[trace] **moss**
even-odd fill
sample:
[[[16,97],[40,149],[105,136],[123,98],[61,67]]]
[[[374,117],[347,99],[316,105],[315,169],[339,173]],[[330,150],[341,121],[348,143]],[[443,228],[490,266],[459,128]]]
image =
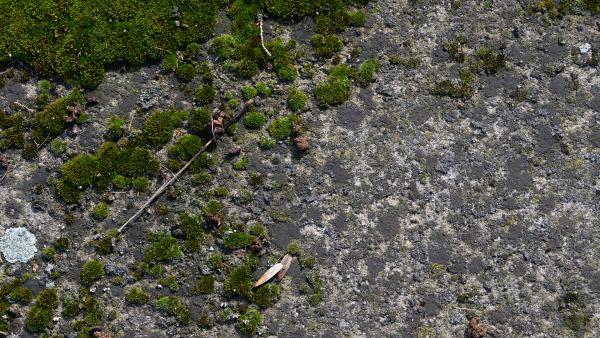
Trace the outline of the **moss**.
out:
[[[464,50],[464,45],[465,47],[466,41],[463,36],[458,36],[455,40],[448,42],[444,44],[443,48],[449,55],[451,60],[461,63],[465,61],[466,57]]]
[[[199,136],[187,134],[177,139],[174,145],[169,148],[169,156],[176,158],[183,161],[187,161],[192,158],[195,153],[203,146],[202,141]]]
[[[251,111],[246,114],[243,122],[245,127],[249,128],[250,129],[259,129],[265,124],[266,120],[264,113],[257,111]]]
[[[357,74],[357,79],[359,84],[364,87],[371,83],[375,81],[375,76],[380,70],[380,63],[374,59],[370,59],[363,62],[359,67]]]
[[[250,229],[250,234],[254,235],[254,236],[263,238],[267,237],[267,230],[265,226],[259,223],[255,223]]]
[[[37,82],[38,88],[38,90],[40,94],[44,94],[49,95],[52,88],[52,84],[47,80],[41,80]]]
[[[206,130],[206,126],[210,123],[212,117],[210,113],[204,108],[199,108],[191,110],[189,115],[188,122],[190,131],[191,131],[197,134],[204,132]]]
[[[22,304],[26,304],[30,303],[33,298],[33,294],[32,290],[23,286],[17,286],[12,290],[8,296],[9,299],[13,302]]]
[[[289,107],[292,111],[297,112],[303,110],[306,105],[306,103],[308,99],[307,95],[302,91],[294,87],[291,87],[287,101],[288,108]]]
[[[89,326],[94,326],[99,324],[102,322],[103,312],[103,306],[97,298],[88,295],[83,298],[81,302],[83,313],[84,314],[83,319],[84,323]]]
[[[561,298],[559,304],[559,309],[562,315],[564,325],[571,330],[577,332],[581,331],[590,321],[592,317],[589,312],[583,296],[574,292],[566,292]]]
[[[211,40],[209,49],[210,53],[218,57],[219,59],[224,60],[232,58],[234,56],[236,44],[235,38],[232,36],[227,34],[223,34]]]
[[[192,291],[192,293],[199,295],[205,295],[212,294],[214,291],[215,283],[216,279],[214,275],[205,275],[199,278],[198,278]]]
[[[186,304],[178,298],[173,296],[164,296],[160,298],[154,303],[156,308],[170,316],[176,317],[177,321],[181,324],[188,325],[191,319],[191,314]]]
[[[222,209],[222,204],[217,201],[213,199],[210,199],[203,207],[203,211],[204,215],[213,215],[218,214],[220,213]]]
[[[209,258],[208,263],[211,268],[215,270],[217,270],[221,268],[223,263],[223,261],[222,257],[220,253],[213,253]]]
[[[96,157],[86,154],[76,156],[64,164],[61,171],[61,181],[62,181],[78,189],[84,189],[92,184],[96,176],[97,170],[98,172],[99,163]]]
[[[262,322],[262,318],[260,312],[254,309],[248,309],[245,313],[238,318],[238,327],[240,331],[244,334],[249,335],[254,335]]]
[[[301,252],[301,250],[299,242],[296,240],[292,240],[288,245],[285,252],[293,256],[300,256]]]
[[[330,70],[326,81],[317,85],[314,91],[315,98],[320,106],[332,106],[340,104],[344,102],[349,98],[351,85],[350,77],[352,74],[352,69],[347,65],[343,64],[334,67]]]
[[[40,292],[36,298],[35,305],[31,307],[27,315],[27,330],[33,333],[38,333],[44,331],[50,324],[55,310],[58,306],[59,303],[57,294],[55,289],[49,288]]]
[[[347,13],[349,24],[350,26],[357,27],[362,27],[365,25],[366,21],[366,15],[364,11],[360,10],[355,10],[357,11],[352,11]]]
[[[250,245],[255,238],[253,235],[245,233],[237,232],[233,232],[226,236],[223,241],[224,246],[228,249],[232,250],[244,248]]]
[[[32,121],[32,137],[36,143],[40,144],[45,141],[48,137],[54,137],[59,135],[66,129],[67,125],[64,118],[70,114],[67,108],[73,104],[83,104],[85,101],[83,95],[77,90],[73,90],[64,97],[60,98],[48,105],[40,112],[35,115]]]
[[[186,213],[179,214],[179,227],[183,233],[184,237],[184,246],[187,251],[192,252],[196,252],[200,251],[204,239],[204,235],[203,226],[201,220],[199,216]]]
[[[97,251],[102,254],[107,255],[113,252],[114,248],[114,242],[118,239],[119,233],[117,229],[110,229],[105,232],[101,238],[94,241],[94,244]]]
[[[316,261],[315,257],[311,256],[304,256],[304,255],[300,257],[299,256],[298,260],[301,267],[305,269],[312,269],[316,263]]]
[[[312,292],[309,296],[308,300],[310,305],[315,306],[320,303],[323,299],[324,295],[324,283],[322,279],[317,275],[315,274],[307,278],[308,284]]]
[[[263,150],[268,150],[273,148],[276,144],[276,140],[271,137],[267,136],[263,136],[259,141],[259,148]]]
[[[1,112],[0,113],[0,150],[6,150],[12,148],[23,148],[25,145],[25,119],[22,113],[16,113],[11,115]],[[36,151],[37,153],[37,146]]]
[[[96,259],[93,259],[86,262],[83,266],[80,274],[80,278],[82,285],[86,286],[90,286],[96,281],[104,277],[104,262]]]
[[[175,71],[175,72],[177,76],[180,81],[185,83],[189,82],[193,80],[197,73],[195,68],[193,65],[189,64],[180,64]]]
[[[149,182],[148,178],[141,176],[140,177],[136,177],[132,182],[133,188],[138,192],[145,192],[148,190],[150,182]]]
[[[270,51],[272,55],[272,62],[274,71],[279,79],[285,81],[292,81],[297,77],[297,72],[294,63],[293,57],[291,52],[296,47],[296,43],[293,39],[285,43],[280,39],[278,38],[271,41],[267,44],[267,47]]]
[[[259,69],[258,64],[255,60],[245,58],[238,62],[238,63],[236,67],[238,75],[242,78],[246,79],[250,79],[251,78],[257,74]]]
[[[394,65],[397,65],[403,67],[407,69],[415,69],[420,65],[421,61],[419,58],[413,57],[404,57],[400,55],[394,55],[390,57],[390,63]]]
[[[141,287],[132,287],[127,293],[125,298],[128,303],[134,305],[142,305],[146,304],[149,300],[150,297],[148,293],[144,292]]]
[[[265,97],[269,96],[273,93],[273,89],[272,88],[268,83],[264,82],[257,82],[256,84],[256,88],[259,96]]]
[[[256,88],[252,86],[245,86],[240,90],[242,91],[242,95],[245,101],[253,98],[257,96],[258,94],[258,92]]]
[[[174,72],[178,67],[178,59],[176,55],[174,54],[169,54],[163,58],[160,64],[160,67],[163,72],[168,73]]]
[[[246,170],[248,167],[250,163],[250,159],[246,157],[243,157],[236,161],[232,166],[233,169],[239,171]]]
[[[149,236],[152,242],[144,251],[144,261],[149,262],[163,262],[173,260],[178,258],[182,256],[182,252],[179,245],[178,241],[173,237],[169,234],[164,232],[159,232]]]
[[[328,35],[314,34],[310,40],[314,52],[317,57],[324,59],[330,58],[334,55],[342,50],[343,44],[340,38],[334,35]]]
[[[64,141],[58,138],[50,142],[50,146],[49,149],[52,154],[56,156],[60,156],[64,154],[66,152],[67,146],[67,142]]]
[[[270,136],[279,141],[282,141],[292,136],[294,132],[294,127],[293,118],[289,116],[285,116],[272,121],[268,129]]]
[[[66,294],[63,300],[62,311],[63,316],[70,318],[74,317],[78,315],[80,311],[80,303],[78,297],[72,294],[68,293],[69,294]]]
[[[53,244],[53,247],[59,252],[66,252],[70,245],[70,240],[66,237],[59,237],[58,240],[57,238]]]
[[[279,285],[271,283],[267,283],[269,284],[264,284],[255,290],[252,294],[251,299],[253,303],[264,309],[270,307],[276,303],[279,298],[280,294],[280,289]]]
[[[152,145],[157,146],[161,146],[168,142],[171,138],[174,130],[181,122],[184,117],[186,117],[179,112],[169,111],[156,111],[148,117],[148,118],[145,122],[143,129],[144,135],[148,142]]]
[[[33,306],[28,312],[26,317],[27,321],[27,329],[29,332],[36,333],[42,332],[50,325],[53,314],[53,310],[37,306]]]
[[[201,185],[206,184],[212,181],[212,175],[208,173],[204,172],[200,173],[199,173],[192,176],[192,182],[197,185]]]
[[[220,186],[218,187],[216,187],[213,191],[213,193],[215,196],[223,198],[228,196],[229,195],[229,191],[226,187]]]
[[[123,133],[123,127],[125,124],[125,120],[122,118],[118,116],[111,116],[110,121],[109,119],[109,124],[105,133],[104,136],[107,140],[114,141],[116,141],[122,137]]]
[[[56,250],[52,247],[45,247],[42,251],[42,255],[44,260],[48,261],[52,261],[54,258],[56,254]]]
[[[167,287],[171,292],[175,292],[179,289],[179,285],[176,277],[174,276],[170,276],[163,278],[159,279],[159,284],[163,286],[163,287]]]
[[[473,96],[473,87],[472,83],[474,79],[474,75],[470,71],[469,69],[462,69],[460,72],[461,79],[457,82],[447,79],[437,83],[432,90],[432,94],[437,95],[444,96],[448,96],[454,98],[467,98]]]
[[[128,178],[118,174],[112,178],[112,183],[115,188],[118,189],[122,190],[127,189],[130,187],[131,180]]]
[[[475,54],[479,61],[472,66],[478,70],[483,70],[489,74],[494,74],[500,69],[504,66],[505,60],[504,56],[501,54],[489,48],[483,47],[477,50]]]
[[[109,215],[109,210],[108,206],[104,203],[100,202],[102,203],[99,203],[93,208],[92,213],[92,217],[96,220],[102,220],[108,217]]]
[[[253,282],[252,273],[251,268],[244,264],[233,269],[226,278],[223,284],[223,289],[226,295],[231,296],[238,295],[245,296],[249,295],[252,288]]]
[[[212,103],[214,100],[216,96],[216,90],[213,84],[202,84],[196,88],[195,95],[195,100],[200,104],[206,105]]]

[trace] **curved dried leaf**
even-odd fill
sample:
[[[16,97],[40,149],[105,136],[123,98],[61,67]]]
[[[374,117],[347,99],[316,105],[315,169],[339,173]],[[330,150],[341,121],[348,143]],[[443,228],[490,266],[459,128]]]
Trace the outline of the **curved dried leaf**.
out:
[[[257,287],[267,282],[268,281],[280,271],[283,267],[282,263],[277,263],[270,268],[255,282],[254,287]]]
[[[282,258],[281,263],[283,267],[282,268],[277,274],[277,278],[281,281],[285,276],[291,264],[293,258],[291,255],[287,254]]]

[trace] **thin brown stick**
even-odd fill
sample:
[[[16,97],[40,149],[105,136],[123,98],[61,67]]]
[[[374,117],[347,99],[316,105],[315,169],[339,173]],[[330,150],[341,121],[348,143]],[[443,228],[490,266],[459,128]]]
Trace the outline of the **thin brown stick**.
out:
[[[161,186],[144,204],[140,209],[119,228],[117,232],[122,233],[125,228],[139,217],[143,211],[169,187],[191,164],[215,142],[216,142],[216,138],[212,138],[170,179]],[[241,118],[245,114],[249,107],[253,104],[253,100],[248,100],[247,102],[243,103],[237,111],[235,115],[225,124],[223,130],[226,130],[230,126]]]

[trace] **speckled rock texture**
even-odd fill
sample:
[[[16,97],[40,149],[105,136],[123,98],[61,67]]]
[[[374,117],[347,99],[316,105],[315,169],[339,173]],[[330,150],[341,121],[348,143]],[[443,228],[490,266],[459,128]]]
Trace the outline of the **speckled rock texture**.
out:
[[[600,76],[597,68],[600,49],[600,18],[587,12],[553,19],[529,11],[522,1],[378,1],[369,3],[366,27],[348,29],[342,34],[346,42],[340,61],[356,65],[373,56],[383,64],[375,82],[366,87],[353,86],[349,101],[326,109],[318,107],[312,95],[308,107],[299,114],[311,147],[305,155],[284,142],[267,151],[257,147],[261,133],[240,128],[235,137],[225,137],[213,152],[219,163],[212,171],[217,185],[224,186],[232,193],[225,202],[228,219],[266,224],[273,247],[282,250],[295,238],[300,241],[303,252],[316,257],[315,271],[324,280],[324,299],[313,307],[300,290],[307,274],[295,261],[281,285],[282,293],[278,303],[263,312],[261,336],[289,337],[464,337],[471,317],[479,317],[489,337],[600,337]],[[35,161],[24,161],[17,152],[10,154],[10,172],[0,185],[0,230],[20,225],[33,232],[42,246],[66,234],[78,249],[54,264],[66,275],[55,282],[60,290],[75,290],[81,264],[92,254],[82,244],[94,238],[94,227],[113,228],[136,211],[148,195],[129,192],[111,195],[111,216],[99,224],[92,221],[88,213],[100,195],[88,190],[79,206],[69,211],[82,216],[72,225],[64,225],[65,208],[45,182],[57,176],[64,159],[43,150]],[[172,75],[163,75],[155,64],[135,69],[109,71],[101,85],[89,93],[98,103],[85,109],[90,118],[76,136],[68,138],[68,153],[92,152],[101,144],[110,114],[118,114],[139,129],[150,111],[162,108],[190,109],[193,105],[188,89]],[[118,337],[239,337],[232,321],[206,329],[195,326],[181,327],[149,306],[126,307],[118,300],[126,289],[101,280],[96,289],[106,307],[119,312],[106,326]],[[148,229],[169,229],[179,212],[200,210],[196,200],[204,189],[194,187],[188,174],[175,184],[181,193],[175,197],[164,196],[157,202],[170,205],[173,213],[162,217],[151,210],[140,218],[105,260],[120,269],[126,282],[141,254]],[[460,80],[460,69],[476,60],[476,51],[484,46],[504,55],[504,64],[495,72],[476,72],[471,97],[459,98],[432,95],[432,88],[443,79]],[[316,63],[316,77],[297,79],[295,85],[309,94],[325,77],[328,64],[316,62],[306,44],[315,27],[311,19],[288,25],[266,20],[266,38],[280,37],[297,39],[306,49],[305,63]],[[34,104],[35,82],[9,80],[0,93],[0,108],[10,111],[19,109],[14,103]],[[256,99],[256,107],[271,117],[285,114],[288,83],[276,83],[273,97]],[[47,278],[45,261],[29,264],[3,265],[4,274],[17,275],[29,271],[40,284]],[[172,270],[198,274],[213,247],[205,247],[201,253],[171,265]],[[218,91],[237,90],[247,83],[226,72],[215,71]],[[225,150],[238,146],[251,163],[246,171],[234,171]],[[188,298],[196,322],[206,303],[227,307],[216,296]],[[444,46],[460,38],[464,61],[457,61]],[[254,198],[247,204],[236,203],[240,190],[249,190]],[[58,318],[55,332],[67,332],[68,319]],[[257,173],[264,177],[263,185],[250,184]],[[176,295],[184,296],[191,286],[184,283]],[[164,164],[167,155],[164,149],[157,154]],[[20,323],[13,332],[26,334]],[[168,292],[148,287],[153,294]],[[155,181],[150,190],[156,189],[162,181]]]

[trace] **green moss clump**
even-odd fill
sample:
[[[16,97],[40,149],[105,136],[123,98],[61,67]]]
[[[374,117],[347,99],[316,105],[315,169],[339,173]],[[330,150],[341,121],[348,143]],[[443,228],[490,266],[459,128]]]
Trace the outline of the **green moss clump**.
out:
[[[210,123],[212,117],[210,113],[204,108],[199,108],[191,110],[189,115],[188,122],[190,131],[191,131],[197,134],[203,133],[206,129],[207,125]]]
[[[213,84],[202,84],[196,88],[195,95],[195,100],[200,104],[206,105],[212,103],[214,100],[216,96],[216,90]]]
[[[52,247],[45,247],[42,251],[43,260],[50,261],[54,260],[54,258],[56,254],[56,250]]]
[[[233,232],[225,237],[223,241],[224,246],[228,249],[232,250],[244,248],[250,245],[255,238],[253,235],[245,233],[237,232]]]
[[[182,231],[184,236],[184,246],[187,251],[192,252],[196,252],[200,251],[204,238],[204,232],[202,223],[201,218],[197,215],[190,214],[186,213],[179,214],[179,227]]]
[[[505,56],[489,48],[483,47],[477,50],[475,54],[479,61],[471,66],[478,70],[483,70],[489,74],[494,74],[500,69],[504,66],[505,60]]]
[[[311,256],[302,256],[298,258],[298,259],[300,266],[305,269],[312,269],[316,263],[316,261],[315,257]]]
[[[204,215],[215,215],[220,213],[222,209],[222,205],[217,200],[211,199],[204,205],[203,210]]]
[[[170,291],[175,292],[179,289],[179,285],[176,277],[174,276],[167,276],[169,277],[162,278],[158,281],[161,286],[169,288]]]
[[[118,174],[113,177],[112,182],[113,186],[117,189],[123,190],[124,189],[128,189],[130,186],[131,180],[121,175]]]
[[[310,40],[314,52],[317,57],[324,59],[330,58],[334,55],[342,50],[343,44],[340,38],[335,35],[328,35],[314,34]]]
[[[138,192],[145,192],[148,190],[150,182],[149,182],[148,178],[141,176],[140,177],[136,177],[132,182],[133,188]]]
[[[265,226],[259,223],[256,223],[251,227],[249,233],[257,237],[264,238],[266,238],[268,234],[267,230]]]
[[[94,241],[95,248],[100,254],[107,255],[113,252],[114,248],[113,244],[119,237],[119,233],[117,229],[108,229],[101,238]]]
[[[191,320],[191,314],[189,309],[186,304],[177,297],[173,296],[164,296],[155,301],[155,307],[168,315],[176,317],[177,321],[181,324],[187,325]]]
[[[150,236],[152,242],[144,251],[144,261],[149,262],[163,262],[173,260],[178,258],[182,256],[182,252],[180,248],[179,243],[176,239],[169,234],[164,232],[159,232]]]
[[[0,150],[3,151],[13,148],[24,148],[25,144],[25,120],[22,113],[16,113],[11,115],[1,112],[0,113]]]
[[[212,176],[210,173],[202,172],[201,173],[195,174],[192,177],[192,182],[197,185],[202,185],[211,182],[212,178]]]
[[[250,159],[246,157],[243,157],[233,163],[232,168],[237,171],[239,171],[246,170],[248,167],[250,163]]]
[[[261,314],[258,310],[254,309],[248,309],[245,313],[238,318],[238,327],[240,331],[244,334],[249,335],[254,335],[261,324],[262,320]]]
[[[242,78],[246,79],[250,79],[258,73],[259,67],[258,62],[254,60],[246,58],[245,58],[238,62],[238,63],[236,67],[238,75]]]
[[[70,245],[70,242],[68,238],[66,237],[61,237],[57,239],[56,240],[53,244],[53,246],[57,251],[62,252],[66,252]]]
[[[96,259],[93,259],[86,262],[83,266],[80,274],[80,278],[82,285],[86,286],[90,286],[96,281],[104,277],[104,262]]]
[[[174,145],[170,147],[168,152],[171,157],[176,158],[183,161],[187,161],[192,158],[195,153],[197,153],[200,148],[202,148],[202,141],[199,136],[189,134],[178,138]]]
[[[296,240],[292,240],[288,245],[286,251],[289,254],[293,256],[300,256],[301,252],[301,250],[299,242]]]
[[[350,78],[352,74],[352,70],[348,65],[342,64],[332,68],[329,73],[326,81],[317,85],[314,91],[314,93],[317,103],[321,106],[331,106],[341,104],[349,98],[351,86],[351,82]]]
[[[67,124],[63,118],[70,114],[67,108],[71,105],[83,104],[85,101],[83,95],[77,90],[73,90],[64,97],[60,98],[48,105],[40,112],[35,115],[32,121],[32,131],[31,135],[35,142],[39,144],[43,142],[49,137],[54,137],[59,135],[66,129]]]
[[[272,55],[273,68],[275,71],[278,78],[284,81],[293,81],[297,75],[296,67],[295,69],[293,58],[291,51],[296,47],[296,43],[293,39],[284,44],[281,39],[277,38],[268,43],[267,47],[270,51]]]
[[[232,58],[235,53],[236,42],[234,37],[227,34],[223,34],[211,40],[210,45],[209,52],[217,57],[222,60],[226,60]]]
[[[363,62],[359,67],[357,74],[357,79],[359,84],[364,87],[371,83],[375,81],[375,74],[380,71],[380,63],[374,59],[370,59]]]
[[[157,146],[161,146],[168,142],[171,138],[174,130],[182,121],[185,117],[181,112],[167,111],[156,111],[148,117],[148,118],[145,122],[143,129],[144,135],[148,142],[152,145]]]
[[[217,270],[221,268],[223,263],[223,260],[221,254],[217,253],[210,255],[208,262],[209,265],[212,269]]]
[[[262,308],[267,308],[275,304],[279,298],[280,294],[280,288],[278,284],[268,283],[270,284],[265,284],[261,286],[253,292],[251,298],[252,302]]]
[[[76,156],[64,164],[61,171],[62,175],[61,180],[79,189],[84,189],[93,183],[100,164],[99,163],[96,157],[86,154]]]
[[[33,298],[33,294],[32,290],[23,286],[17,286],[17,287],[13,289],[10,293],[8,297],[12,302],[14,302],[22,304],[26,304],[30,303]]]
[[[134,305],[142,305],[146,304],[149,300],[150,297],[148,293],[144,292],[141,287],[134,287],[128,291],[125,298],[128,303]]]
[[[165,56],[161,62],[160,65],[161,70],[166,73],[170,73],[175,71],[178,67],[178,59],[176,55],[174,54],[170,54],[166,56]]]
[[[568,292],[560,299],[559,308],[562,315],[564,324],[566,327],[575,332],[581,331],[590,321],[591,317],[584,299],[580,294],[573,292]]]
[[[266,97],[271,95],[273,91],[273,90],[269,84],[265,82],[257,82],[256,84],[256,88],[259,96]]]
[[[358,10],[354,11],[348,12],[348,17],[349,25],[355,27],[361,27],[365,25],[366,21],[366,15],[364,11],[360,10]]]
[[[189,64],[180,64],[175,71],[175,72],[180,81],[186,83],[192,81],[194,77],[195,77],[197,73],[195,68],[193,65]]]
[[[273,148],[276,144],[276,140],[269,136],[263,136],[259,141],[259,148],[263,150],[268,150]]]
[[[26,318],[27,320],[27,331],[34,333],[39,333],[44,331],[51,323],[52,317],[56,308],[58,307],[58,297],[55,289],[44,289],[36,298],[36,302],[34,306],[30,308]]]
[[[308,98],[306,94],[302,91],[294,87],[293,86],[290,90],[289,95],[287,100],[287,104],[290,109],[295,112],[297,112],[303,109],[306,105]]]
[[[123,133],[123,127],[125,124],[125,120],[122,118],[118,116],[111,116],[110,121],[109,119],[109,124],[105,133],[104,136],[107,140],[114,141],[116,141],[122,137]]]
[[[308,301],[312,306],[316,306],[318,304],[323,300],[324,294],[324,283],[322,279],[317,275],[315,274],[307,278],[309,288],[313,291],[309,295]]]
[[[245,126],[250,129],[259,129],[265,124],[266,120],[264,113],[257,111],[251,111],[246,114],[243,121],[244,125]]]
[[[248,296],[252,288],[253,283],[252,272],[249,266],[244,264],[233,269],[226,278],[223,284],[223,289],[227,296],[232,296],[237,295],[244,296]]]
[[[221,186],[217,186],[213,191],[213,193],[215,196],[223,198],[228,196],[229,194],[229,190],[225,187]]]
[[[93,209],[92,212],[92,216],[94,219],[99,221],[104,219],[108,217],[109,215],[109,209],[107,205],[105,203],[101,202],[102,203],[98,203]]]
[[[474,91],[472,83],[474,79],[474,75],[467,69],[462,69],[460,72],[461,79],[457,82],[447,79],[437,83],[432,90],[432,94],[442,96],[448,96],[454,98],[467,98],[472,96]]]
[[[79,300],[77,296],[70,293],[69,293],[67,294],[66,294],[63,300],[62,311],[63,316],[70,318],[74,317],[78,315],[80,311],[80,304]]]
[[[282,141],[292,136],[294,132],[294,122],[295,118],[291,116],[285,116],[272,121],[268,129],[270,136],[279,141]]]
[[[252,86],[248,85],[250,86],[245,86],[241,89],[244,100],[248,100],[253,98],[257,96],[258,94],[258,92],[256,88]]]
[[[49,149],[51,153],[55,155],[55,156],[59,156],[63,155],[66,151],[67,147],[67,142],[64,141],[58,138],[57,138],[52,141],[51,141]]]
[[[194,287],[192,291],[195,294],[202,295],[206,295],[211,294],[214,292],[214,288],[216,279],[214,275],[204,275],[197,280]]]

